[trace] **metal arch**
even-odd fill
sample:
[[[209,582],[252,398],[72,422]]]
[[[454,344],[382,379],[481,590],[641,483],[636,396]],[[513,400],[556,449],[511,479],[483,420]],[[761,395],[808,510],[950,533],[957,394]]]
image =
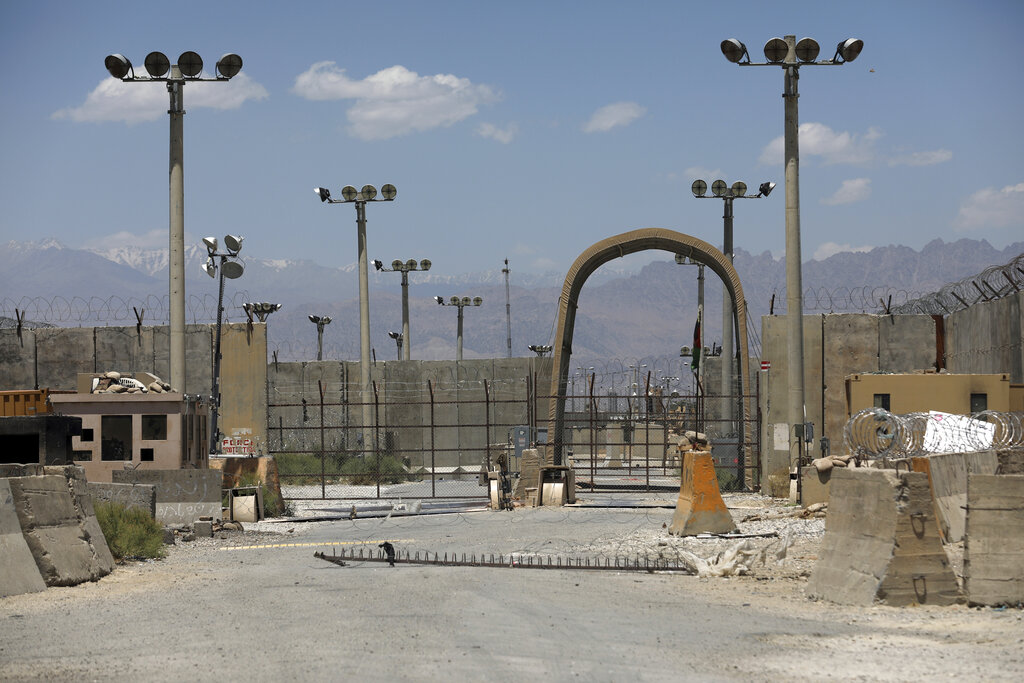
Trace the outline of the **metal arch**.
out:
[[[580,254],[567,273],[559,300],[558,324],[553,361],[548,417],[548,432],[551,443],[551,463],[558,465],[562,464],[562,431],[564,424],[565,397],[568,381],[577,301],[583,285],[594,271],[602,265],[616,258],[646,250],[663,250],[674,254],[685,253],[708,267],[721,278],[731,297],[735,331],[740,359],[739,391],[742,396],[749,373],[749,360],[746,327],[737,321],[746,320],[746,305],[739,276],[734,268],[722,252],[710,244],[695,237],[671,230],[659,228],[645,228],[622,233],[597,242]],[[743,424],[749,424],[750,407],[743,402]]]

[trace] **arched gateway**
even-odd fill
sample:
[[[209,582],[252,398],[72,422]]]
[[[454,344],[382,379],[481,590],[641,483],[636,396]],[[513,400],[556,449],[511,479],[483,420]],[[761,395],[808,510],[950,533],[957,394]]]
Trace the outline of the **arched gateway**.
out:
[[[591,274],[608,261],[637,252],[655,249],[688,256],[710,268],[721,278],[731,297],[737,348],[740,356],[740,395],[744,393],[744,383],[749,376],[746,326],[738,323],[746,319],[745,301],[740,280],[734,268],[722,252],[703,240],[671,230],[658,228],[646,228],[623,233],[595,243],[578,257],[567,274],[559,301],[558,324],[553,356],[552,381],[550,393],[548,432],[551,440],[550,463],[562,465],[564,411],[577,302],[582,287]],[[744,402],[743,415],[745,424],[748,417],[748,408]]]

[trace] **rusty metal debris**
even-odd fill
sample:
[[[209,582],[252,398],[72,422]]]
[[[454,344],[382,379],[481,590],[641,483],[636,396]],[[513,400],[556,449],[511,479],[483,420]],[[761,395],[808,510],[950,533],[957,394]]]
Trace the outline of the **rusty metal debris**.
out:
[[[416,564],[420,565],[485,567],[498,568],[633,571],[644,571],[650,573],[656,571],[694,573],[693,567],[685,564],[672,563],[662,558],[598,558],[580,557],[568,558],[517,554],[505,555],[484,555],[449,553],[431,553],[427,551],[403,551],[392,548],[394,555],[371,549],[342,549],[340,553],[333,549],[331,554],[316,552],[314,557],[343,566],[348,562],[387,562],[393,566],[397,564]]]

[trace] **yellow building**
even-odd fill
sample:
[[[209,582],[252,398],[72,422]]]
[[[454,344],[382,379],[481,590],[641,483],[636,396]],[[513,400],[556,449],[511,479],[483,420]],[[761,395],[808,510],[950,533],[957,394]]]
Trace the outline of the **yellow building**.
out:
[[[964,374],[930,373],[880,374],[855,374],[845,377],[847,417],[865,409],[878,407],[895,414],[935,411],[965,415],[988,410],[1011,411],[1011,393],[1016,397],[1024,387],[1010,384],[1010,374]]]

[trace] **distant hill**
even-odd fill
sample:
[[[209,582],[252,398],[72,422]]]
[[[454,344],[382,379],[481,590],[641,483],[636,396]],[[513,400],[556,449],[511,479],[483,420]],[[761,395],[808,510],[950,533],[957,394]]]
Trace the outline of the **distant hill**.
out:
[[[13,318],[15,307],[27,312],[28,319],[61,325],[135,324],[132,306],[147,307],[147,324],[166,322],[167,270],[166,250],[125,249],[103,253],[68,248],[52,240],[0,244],[0,316]],[[575,327],[573,363],[583,366],[598,360],[678,356],[679,346],[691,343],[697,303],[697,267],[676,265],[670,255],[652,251],[651,262],[636,272],[623,272],[610,263],[596,273],[581,294]],[[998,251],[985,241],[964,239],[949,244],[935,239],[919,251],[893,244],[866,252],[839,252],[822,261],[807,261],[803,268],[806,313],[879,311],[881,298],[899,303],[1011,259],[1024,252],[1024,241]],[[245,258],[246,273],[226,287],[226,320],[244,320],[240,305],[243,301],[271,301],[284,304],[269,320],[271,347],[282,361],[315,358],[316,334],[306,315],[330,315],[334,320],[324,333],[325,358],[358,359],[358,289],[355,266],[326,267],[307,260],[288,261]],[[464,357],[501,357],[507,354],[505,283],[499,266],[487,272],[452,275],[431,271],[410,276],[410,312],[414,359],[454,358],[457,311],[437,305],[433,296],[482,296],[484,305],[464,310]],[[528,274],[512,271],[510,292],[513,356],[529,355],[528,344],[550,344],[554,334],[556,307],[565,273]],[[735,259],[752,320],[785,310],[785,262],[766,252],[756,255],[737,249]],[[390,272],[370,272],[372,340],[379,361],[393,358],[396,350],[387,330],[401,331],[400,277]],[[192,245],[186,251],[187,322],[208,322],[215,319],[217,287],[200,269],[206,253]],[[706,343],[720,340],[721,284],[709,269],[705,283]]]

